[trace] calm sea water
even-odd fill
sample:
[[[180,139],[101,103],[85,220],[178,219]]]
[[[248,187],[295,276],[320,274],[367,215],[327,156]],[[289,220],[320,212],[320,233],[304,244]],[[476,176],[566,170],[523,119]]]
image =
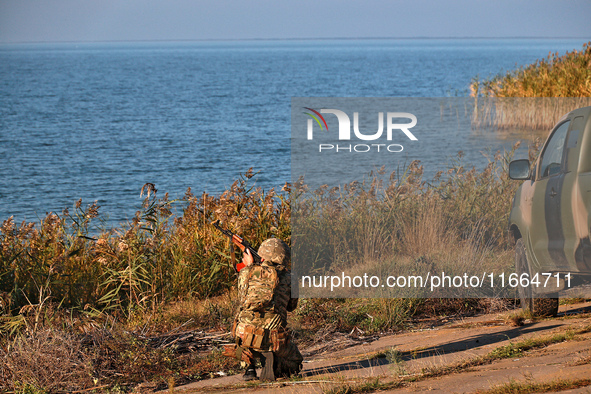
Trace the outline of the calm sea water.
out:
[[[154,182],[160,193],[169,192],[173,198],[181,197],[189,186],[196,193],[220,193],[251,166],[258,170],[257,185],[265,188],[278,187],[290,180],[290,97],[438,97],[466,95],[473,76],[485,77],[533,62],[551,52],[563,52],[582,47],[583,39],[507,40],[487,40],[418,39],[414,40],[352,40],[148,43],[0,45],[0,221],[14,215],[16,220],[36,221],[50,211],[59,212],[81,198],[86,204],[96,200],[112,226],[131,218],[140,204],[139,192],[145,182]],[[493,135],[440,136],[450,149],[447,155],[421,157],[426,169],[434,171],[458,151],[478,152],[488,147],[494,150],[512,144],[512,139]]]

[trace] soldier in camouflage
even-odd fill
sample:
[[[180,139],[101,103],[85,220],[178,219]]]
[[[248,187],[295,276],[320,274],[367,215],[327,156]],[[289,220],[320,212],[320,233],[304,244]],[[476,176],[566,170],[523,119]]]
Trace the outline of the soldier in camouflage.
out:
[[[232,333],[236,341],[235,345],[227,347],[224,354],[241,360],[247,367],[244,378],[246,380],[256,379],[255,360],[259,358],[263,366],[260,380],[274,380],[278,377],[287,377],[300,372],[303,358],[296,345],[292,342],[287,326],[287,313],[293,311],[297,305],[297,298],[291,298],[290,248],[282,241],[274,237],[263,242],[257,252],[264,261],[259,265],[253,265],[253,258],[248,252],[243,255],[243,262],[246,267],[240,270],[238,278],[238,288],[241,304],[233,326]]]

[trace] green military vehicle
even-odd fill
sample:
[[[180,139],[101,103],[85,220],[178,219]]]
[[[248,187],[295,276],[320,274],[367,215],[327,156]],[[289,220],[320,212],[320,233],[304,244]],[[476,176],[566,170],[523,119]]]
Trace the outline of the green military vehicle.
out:
[[[510,232],[515,242],[515,260],[518,292],[523,306],[537,315],[556,315],[558,308],[558,295],[560,291],[569,290],[589,282],[591,278],[591,245],[590,236],[591,214],[591,107],[585,107],[573,111],[562,117],[550,134],[541,151],[540,155],[532,170],[528,160],[514,160],[509,165],[510,178],[524,181],[514,196],[509,222]]]

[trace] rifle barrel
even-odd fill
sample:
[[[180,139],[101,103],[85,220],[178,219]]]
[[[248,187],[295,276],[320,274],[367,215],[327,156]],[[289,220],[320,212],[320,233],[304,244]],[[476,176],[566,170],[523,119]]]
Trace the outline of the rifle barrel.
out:
[[[255,249],[251,246],[249,242],[245,240],[241,237],[235,234],[229,230],[225,229],[220,226],[220,221],[219,219],[212,223],[214,227],[215,227],[225,235],[229,237],[234,244],[235,244],[244,252],[245,249],[248,249],[253,257],[255,265],[264,261]]]

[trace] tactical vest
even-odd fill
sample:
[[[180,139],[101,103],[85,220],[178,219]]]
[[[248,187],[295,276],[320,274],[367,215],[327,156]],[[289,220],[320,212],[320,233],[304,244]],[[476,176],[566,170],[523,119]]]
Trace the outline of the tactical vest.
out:
[[[285,328],[287,324],[287,306],[290,300],[291,286],[290,272],[283,266],[276,266],[263,262],[263,264],[244,268],[240,272],[238,280],[239,296],[242,301],[241,306],[233,327],[232,333],[236,340],[238,345],[261,350],[270,350],[277,351],[287,343],[288,334]]]

